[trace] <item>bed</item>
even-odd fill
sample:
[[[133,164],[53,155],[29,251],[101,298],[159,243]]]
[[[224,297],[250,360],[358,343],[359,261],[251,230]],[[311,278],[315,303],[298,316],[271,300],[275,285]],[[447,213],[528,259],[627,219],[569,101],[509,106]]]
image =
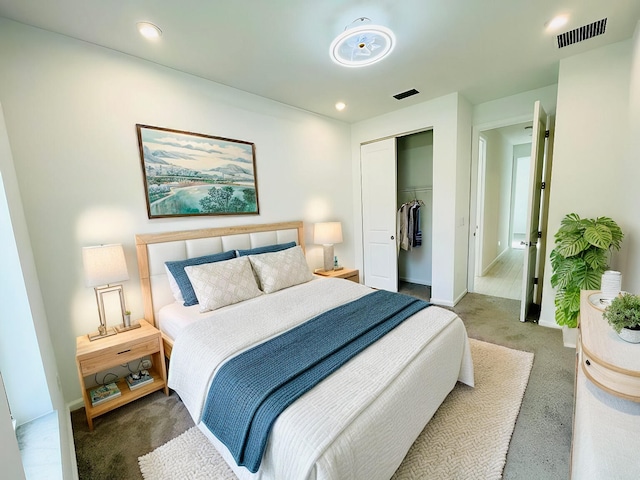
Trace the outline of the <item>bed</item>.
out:
[[[385,293],[346,280],[314,276],[307,270],[308,280],[299,264],[303,261],[304,241],[302,221],[282,223],[140,235],[135,237],[146,319],[162,331],[166,354],[170,357],[169,387],[176,391],[196,423],[240,479],[386,479],[390,478],[423,428],[458,381],[473,386],[473,366],[466,331],[462,322],[453,312],[436,306],[421,307],[370,346],[366,347],[301,395],[277,416],[268,433],[256,467],[240,466],[236,452],[212,433],[211,419],[225,417],[226,411],[210,413],[213,379],[221,378],[223,370],[244,353],[278,340],[316,319]],[[231,264],[243,269],[249,264],[260,293],[253,293],[243,300],[201,312],[206,307],[218,305],[206,296],[197,274],[217,275]],[[230,251],[246,252],[245,259],[222,260],[218,263],[185,267],[201,302],[185,307],[175,296],[175,282],[167,265],[209,255],[219,255]],[[352,317],[341,319],[334,314],[334,327],[325,332],[340,330]],[[285,264],[299,265],[284,275],[279,270]],[[286,249],[272,251],[270,247],[286,245]],[[285,287],[276,284],[285,277]],[[298,270],[303,281],[295,280]]]

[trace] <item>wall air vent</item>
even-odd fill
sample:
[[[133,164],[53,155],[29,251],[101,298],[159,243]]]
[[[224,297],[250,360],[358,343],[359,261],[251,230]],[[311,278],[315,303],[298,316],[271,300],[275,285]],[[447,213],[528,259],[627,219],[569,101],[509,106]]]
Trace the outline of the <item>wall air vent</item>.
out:
[[[420,92],[415,89],[411,89],[394,95],[392,96],[398,100],[401,100],[410,96],[416,95]]]
[[[607,18],[606,18],[561,34],[557,36],[558,48],[562,48],[597,36],[605,33]]]

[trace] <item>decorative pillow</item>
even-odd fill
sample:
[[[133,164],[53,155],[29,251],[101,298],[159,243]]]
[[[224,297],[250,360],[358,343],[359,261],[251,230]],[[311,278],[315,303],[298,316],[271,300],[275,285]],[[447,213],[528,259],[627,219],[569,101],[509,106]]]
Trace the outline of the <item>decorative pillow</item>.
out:
[[[254,255],[265,253],[276,252],[292,248],[296,246],[296,242],[289,242],[282,244],[277,244],[265,246],[244,250],[237,250],[237,256],[241,256]]]
[[[180,303],[184,303],[184,299],[181,292],[180,288],[173,275],[165,263],[165,268],[171,291],[176,302]]]
[[[223,261],[235,258],[235,251],[231,251],[203,256],[190,258],[185,260],[165,262],[165,265],[172,275],[182,295],[184,306],[190,306],[198,303],[197,298],[187,275],[185,272],[185,267]]]
[[[203,312],[216,309],[258,296],[262,294],[255,280],[250,262],[247,257],[241,257],[230,260],[193,266],[188,266],[184,269],[190,280],[200,305],[200,311]]]
[[[259,280],[261,290],[266,293],[272,293],[285,288],[310,281],[313,277],[300,246],[296,246],[279,252],[248,256],[252,266]]]

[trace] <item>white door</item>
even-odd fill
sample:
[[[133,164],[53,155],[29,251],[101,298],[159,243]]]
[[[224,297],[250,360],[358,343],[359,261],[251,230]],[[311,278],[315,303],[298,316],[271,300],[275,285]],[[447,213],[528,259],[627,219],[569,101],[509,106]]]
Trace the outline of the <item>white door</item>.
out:
[[[549,201],[553,155],[555,120],[551,114],[547,119],[547,131],[549,132],[546,142],[545,155],[543,173],[543,179],[545,186],[543,190],[540,205],[540,220],[542,236],[538,244],[537,271],[536,276],[538,280],[535,290],[535,296],[534,303],[540,305],[542,300],[542,288],[544,277],[544,273],[546,249],[546,245],[544,241],[546,237],[548,219]]]
[[[523,280],[520,321],[525,322],[530,307],[533,302],[536,268],[537,249],[539,241],[538,234],[540,226],[540,203],[542,187],[542,177],[544,158],[547,116],[539,101],[536,101],[534,107],[533,130],[530,169],[528,202],[525,238],[522,243],[525,251],[523,273]]]
[[[390,138],[361,146],[362,215],[363,219],[363,226],[364,284],[370,287],[397,292],[398,288],[398,273],[396,235],[396,210],[397,196],[396,163],[396,138]]]

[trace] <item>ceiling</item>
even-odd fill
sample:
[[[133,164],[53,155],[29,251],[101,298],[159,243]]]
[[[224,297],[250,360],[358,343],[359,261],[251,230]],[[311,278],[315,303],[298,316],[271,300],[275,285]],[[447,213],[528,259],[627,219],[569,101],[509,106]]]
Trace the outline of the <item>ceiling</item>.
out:
[[[474,104],[557,83],[559,60],[598,47],[630,38],[640,17],[640,0],[497,0],[485,1],[453,0],[329,0],[315,1],[293,0],[108,0],[0,0],[0,16],[106,47],[296,107],[352,123],[457,91]],[[397,46],[389,57],[376,64],[360,68],[346,68],[333,63],[329,56],[329,46],[332,40],[357,18],[364,16],[392,29],[397,37]],[[607,17],[606,34],[560,49],[556,47],[555,38],[557,34]],[[159,26],[164,33],[158,41],[145,40],[135,30],[138,21],[149,21]],[[570,15],[569,23],[558,32],[547,32],[544,23],[561,13]],[[398,101],[391,96],[414,87],[420,94]],[[347,103],[346,109],[339,113],[334,106],[339,101]]]

